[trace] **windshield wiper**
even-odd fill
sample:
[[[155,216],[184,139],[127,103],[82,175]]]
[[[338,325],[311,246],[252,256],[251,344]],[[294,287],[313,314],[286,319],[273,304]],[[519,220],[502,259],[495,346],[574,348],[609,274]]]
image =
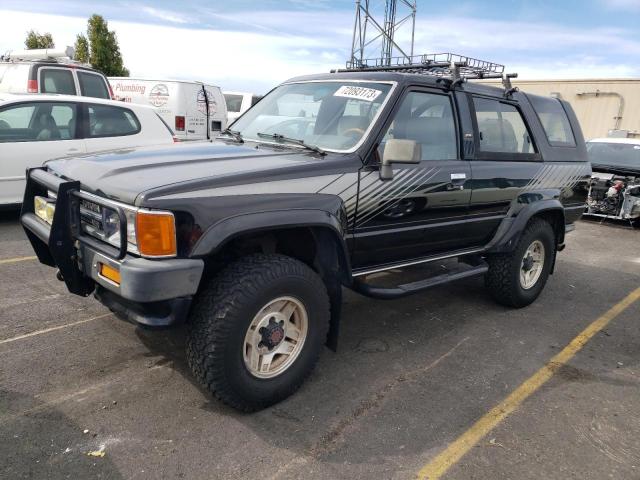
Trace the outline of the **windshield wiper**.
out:
[[[244,140],[241,133],[238,131],[232,130],[229,128],[227,128],[219,134],[219,136],[226,135],[230,136],[236,141],[239,143],[244,143]]]
[[[322,155],[326,155],[326,152],[319,147],[315,145],[308,144],[303,140],[287,137],[281,134],[276,133],[270,134],[257,132],[257,136],[263,138],[271,138],[280,141],[299,145],[309,150],[313,151]]]

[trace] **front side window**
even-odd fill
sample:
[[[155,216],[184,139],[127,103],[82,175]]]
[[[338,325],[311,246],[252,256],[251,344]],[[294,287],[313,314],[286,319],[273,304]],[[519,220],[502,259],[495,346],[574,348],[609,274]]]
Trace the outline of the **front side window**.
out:
[[[286,84],[276,88],[233,124],[233,128],[241,133],[245,139],[263,142],[273,142],[268,136],[283,136],[303,141],[307,144],[334,151],[348,151],[357,145],[371,126],[377,114],[391,91],[392,85],[386,83],[342,81],[323,81]]]
[[[505,153],[514,153],[532,154],[536,152],[532,142],[531,137],[521,114],[515,106],[497,100],[478,97],[474,97],[473,101],[475,109],[479,133],[480,148],[482,152]]]
[[[402,103],[385,135],[380,148],[383,152],[385,141],[391,139],[401,139],[415,141],[419,147],[421,160],[444,160],[457,158],[457,144],[456,125],[450,98],[446,95],[413,91],[406,95]]]
[[[88,107],[89,117],[89,137],[107,137],[133,135],[139,133],[141,128],[140,123],[135,115],[131,110],[123,108],[104,105],[92,105]]]
[[[530,95],[528,97],[541,122],[549,143],[553,146],[560,146],[575,147],[576,143],[570,123],[566,113],[562,105],[559,100],[555,98]]]
[[[62,69],[42,68],[40,71],[40,88],[42,93],[49,93],[71,95],[76,95],[76,89],[72,73],[70,70]]]
[[[6,107],[0,110],[0,142],[19,142],[42,141],[69,140],[76,138],[76,128],[77,108],[76,104],[63,103],[35,102]]]
[[[84,96],[97,98],[110,99],[109,92],[103,77],[97,74],[80,71],[77,72],[81,93]]]

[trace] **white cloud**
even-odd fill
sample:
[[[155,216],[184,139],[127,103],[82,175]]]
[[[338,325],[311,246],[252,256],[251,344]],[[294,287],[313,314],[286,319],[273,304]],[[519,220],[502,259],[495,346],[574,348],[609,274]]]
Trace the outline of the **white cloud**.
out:
[[[141,11],[152,17],[173,23],[182,24],[186,24],[190,22],[189,18],[178,13],[172,11],[164,10],[146,6],[140,6]]]
[[[124,22],[109,20],[109,28],[116,31],[125,63],[132,76],[155,78],[170,78],[199,80],[216,84],[226,89],[253,90],[262,93],[290,77],[311,73],[326,72],[337,65],[331,62],[324,62],[312,56],[293,57],[287,53],[297,49],[310,49],[319,47],[318,41],[303,37],[287,37],[261,32],[257,33],[184,28]],[[73,45],[76,33],[83,31],[87,26],[84,18],[0,10],[0,16],[3,20],[3,33],[0,39],[0,53],[12,49],[21,49],[27,28],[51,32],[58,46]]]
[[[228,89],[263,92],[292,76],[323,72],[342,66],[349,56],[351,43],[352,13],[345,11],[256,11],[220,14],[203,8],[198,29],[183,21],[192,21],[180,13],[154,9],[155,17],[162,15],[172,18],[175,25],[157,25],[109,20],[109,27],[117,32],[125,63],[133,75],[143,77],[193,79],[214,83]],[[518,71],[521,78],[625,77],[640,75],[640,67],[630,60],[640,56],[640,41],[637,34],[620,28],[581,28],[542,22],[511,22],[450,15],[417,20],[415,53],[450,51],[506,64],[508,71]],[[0,40],[0,53],[10,49],[21,49],[26,31],[31,28],[51,32],[58,46],[73,45],[76,33],[86,30],[86,18],[0,10],[3,25]],[[397,37],[401,45],[409,44],[408,31],[402,29]],[[372,56],[378,54],[378,49],[371,49]]]

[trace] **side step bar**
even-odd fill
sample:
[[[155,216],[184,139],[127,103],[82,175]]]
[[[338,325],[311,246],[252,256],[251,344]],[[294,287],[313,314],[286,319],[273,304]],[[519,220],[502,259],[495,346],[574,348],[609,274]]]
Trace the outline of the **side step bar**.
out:
[[[399,285],[395,287],[384,287],[371,285],[359,279],[355,279],[351,289],[365,296],[378,299],[395,299],[403,297],[426,290],[433,287],[462,279],[485,274],[488,270],[488,266],[483,260],[480,264],[466,268],[458,269],[411,283]]]

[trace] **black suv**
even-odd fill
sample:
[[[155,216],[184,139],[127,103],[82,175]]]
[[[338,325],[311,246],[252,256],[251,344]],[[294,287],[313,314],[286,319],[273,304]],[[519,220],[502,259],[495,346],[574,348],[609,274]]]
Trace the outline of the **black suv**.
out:
[[[42,168],[29,171],[21,221],[41,263],[56,267],[71,293],[94,296],[121,317],[145,326],[166,326],[188,322],[187,357],[194,374],[216,397],[246,412],[266,407],[292,394],[312,370],[324,343],[335,349],[340,318],[342,286],[374,298],[393,299],[457,279],[483,274],[490,293],[502,304],[522,308],[537,299],[554,267],[557,252],[564,248],[565,235],[584,211],[591,171],[579,123],[567,102],[505,89],[416,74],[377,72],[350,72],[293,78],[273,90],[213,143],[176,145],[172,148],[141,148],[52,161]],[[400,285],[384,286],[367,281],[371,273],[451,259],[454,266],[433,276]]]

